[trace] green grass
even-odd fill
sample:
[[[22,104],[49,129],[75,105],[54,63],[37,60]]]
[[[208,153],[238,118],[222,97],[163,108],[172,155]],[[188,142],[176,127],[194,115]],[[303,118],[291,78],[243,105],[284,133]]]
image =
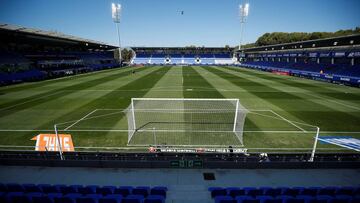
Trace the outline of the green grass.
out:
[[[244,143],[245,148],[264,148],[278,150],[285,149],[293,151],[312,147],[315,128],[304,124],[319,126],[321,130],[321,135],[345,135],[360,138],[360,89],[286,76],[281,76],[242,68],[224,67],[162,67],[155,66],[138,68],[134,75],[131,68],[117,69],[53,80],[9,86],[0,88],[0,145],[8,146],[34,146],[36,142],[29,140],[40,133],[52,132],[54,124],[58,124],[60,130],[68,129],[67,133],[72,135],[75,147],[127,147],[128,133],[121,130],[127,130],[127,118],[121,109],[125,109],[129,105],[131,98],[154,97],[161,98],[238,98],[243,106],[250,110],[245,122]],[[186,143],[197,145],[212,143],[227,145],[234,143],[230,137],[218,134],[208,135],[193,135]],[[178,139],[187,139],[187,133],[169,136],[158,133],[158,142],[163,144],[174,142]],[[328,150],[336,147],[331,145],[319,144],[319,149]],[[90,112],[94,112],[83,120],[70,127],[76,121],[82,118]]]

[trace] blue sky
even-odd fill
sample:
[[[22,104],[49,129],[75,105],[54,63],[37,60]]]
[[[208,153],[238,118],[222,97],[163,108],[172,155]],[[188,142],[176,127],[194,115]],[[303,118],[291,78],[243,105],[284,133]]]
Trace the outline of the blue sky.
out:
[[[117,44],[117,37],[115,25],[111,18],[111,2],[115,1],[123,5],[123,11],[121,27],[121,40],[123,46],[185,46],[189,45],[206,46],[220,46],[229,45],[234,46],[239,43],[240,27],[238,12],[238,6],[242,0],[105,0],[0,0],[0,23],[7,23],[29,27],[61,32],[77,36],[105,42],[112,44]],[[335,31],[339,29],[349,29],[360,25],[360,0],[250,0],[250,14],[245,29],[243,42],[253,42],[264,33],[277,31],[292,32]],[[184,11],[184,15],[180,15],[180,11]]]

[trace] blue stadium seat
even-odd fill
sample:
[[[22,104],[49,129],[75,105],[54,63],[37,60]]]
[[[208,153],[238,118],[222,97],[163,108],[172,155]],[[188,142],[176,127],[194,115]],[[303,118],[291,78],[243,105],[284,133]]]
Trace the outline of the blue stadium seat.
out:
[[[282,188],[269,188],[267,189],[263,189],[264,192],[263,195],[273,196],[274,197],[278,196],[282,194]]]
[[[226,196],[227,194],[227,193],[226,189],[219,187],[211,187],[208,189],[211,193],[211,197],[214,198],[217,196]]]
[[[84,187],[79,187],[78,190],[78,192],[84,195],[89,194],[95,194],[97,193],[97,189],[100,187],[96,185],[89,185]]]
[[[335,195],[338,188],[336,187],[323,187],[325,188],[320,188],[318,191],[318,195],[326,195],[333,196]]]
[[[262,202],[258,199],[245,199],[247,200],[237,201],[239,203],[260,203]]]
[[[5,184],[0,183],[0,192],[7,192],[7,188]]]
[[[124,197],[125,197],[131,194],[133,187],[129,186],[121,186],[117,188],[116,188],[114,192],[114,194],[119,194],[123,196]]]
[[[261,203],[266,201],[269,200],[274,200],[274,197],[270,196],[262,195],[258,196],[256,196],[257,201],[258,200],[260,200]]]
[[[282,194],[282,195],[286,195],[296,197],[294,196],[300,195],[301,191],[303,191],[304,188],[285,188],[287,189],[283,189]]]
[[[304,201],[308,202],[316,199],[315,198],[314,196],[304,195],[297,195],[296,198],[300,198],[306,200]]]
[[[317,195],[318,191],[320,188],[318,187],[311,187],[307,188],[304,188],[300,193],[300,195],[304,195],[315,196]]]
[[[237,202],[237,203],[241,203],[245,201],[246,200],[255,200],[255,198],[251,196],[243,195],[239,196],[236,196],[235,199]]]
[[[275,198],[273,199],[266,199],[261,202],[262,203],[283,203],[283,200],[280,198]]]
[[[144,186],[141,186],[137,187],[132,190],[132,194],[135,195],[142,195],[143,197],[147,197],[149,195],[150,191],[150,187]]]
[[[164,203],[165,201],[165,197],[161,195],[150,195],[145,199],[144,203]]]
[[[305,199],[296,197],[293,197],[284,199],[285,200],[284,203],[304,203],[307,201]]]
[[[43,193],[39,193],[42,195],[31,195],[29,192],[28,194],[31,198],[33,203],[55,203],[55,202],[53,198],[48,196]]]
[[[354,196],[352,200],[350,200],[350,203],[359,203],[360,201],[360,196],[355,196],[355,198]]]
[[[101,198],[104,196],[101,194],[86,194],[85,197],[87,197],[97,199]]]
[[[216,196],[215,199],[215,203],[235,203],[237,202],[233,197],[229,196]]]
[[[144,197],[141,195],[128,195],[127,197],[123,198],[122,203],[143,203]]]
[[[335,193],[337,195],[353,195],[355,191],[355,188],[353,187],[340,187],[340,189],[339,187]]]
[[[39,193],[43,192],[39,186],[34,184],[23,184],[23,189],[24,187],[25,192],[41,192]]]
[[[115,186],[104,186],[100,188],[99,187],[97,193],[100,194],[105,195],[103,196],[107,195],[114,194],[114,192],[116,188]]]
[[[22,192],[10,192],[6,194],[6,198],[5,196],[7,202],[16,203],[31,203],[31,198],[27,196]]]
[[[330,202],[331,203],[349,203],[353,198],[352,196],[346,195],[336,195],[335,198],[331,199]]]
[[[76,197],[76,203],[98,203],[99,201],[103,196],[100,194],[88,194],[84,196]]]
[[[52,185],[46,184],[39,184],[38,187],[42,189],[41,190],[45,193],[61,193],[61,191],[56,187]]]
[[[253,196],[254,197],[259,195],[263,195],[263,190],[261,189],[256,188],[252,187],[246,187],[242,189],[246,190],[245,191],[245,194],[249,196]]]
[[[1,192],[0,190],[0,202],[6,202],[6,197],[5,199],[6,192]]]
[[[23,186],[19,184],[14,183],[10,183],[6,185],[7,187],[7,191],[10,192],[25,192],[25,190]]]
[[[123,198],[123,196],[118,194],[114,194],[110,195],[107,195],[99,199],[99,203],[120,203]]]
[[[237,196],[245,195],[245,190],[238,187],[228,187],[227,189],[226,187],[227,193],[227,194],[235,198]]]
[[[313,202],[319,203],[317,202],[322,202],[326,201],[328,203],[333,199],[333,197],[328,195],[317,195],[315,198],[316,201]]]
[[[81,195],[83,194],[77,193],[70,193],[65,195],[64,195],[60,197],[54,197],[55,203],[76,203],[76,199],[83,196]]]
[[[79,185],[73,185],[67,186],[63,185],[61,186],[57,186],[61,193],[66,194],[73,193],[77,193],[79,192],[78,189],[79,188],[83,186]]]
[[[166,197],[167,189],[166,187],[159,186],[151,188],[150,194],[153,195],[160,195],[164,197],[165,199]]]
[[[47,196],[51,198],[56,198],[61,197],[64,195],[61,193],[48,193]]]
[[[30,197],[32,199],[36,197],[41,197],[45,195],[44,193],[38,192],[28,192],[30,193],[26,193],[26,196]]]

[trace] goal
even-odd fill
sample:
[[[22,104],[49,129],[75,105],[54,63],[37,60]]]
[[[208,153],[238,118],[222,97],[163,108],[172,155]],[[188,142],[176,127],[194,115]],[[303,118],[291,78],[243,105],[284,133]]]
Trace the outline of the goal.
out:
[[[199,99],[177,98],[132,98],[131,103],[126,111],[128,123],[128,145],[146,146],[153,145],[178,146],[243,146],[242,134],[246,115],[248,111],[240,104],[239,99]]]

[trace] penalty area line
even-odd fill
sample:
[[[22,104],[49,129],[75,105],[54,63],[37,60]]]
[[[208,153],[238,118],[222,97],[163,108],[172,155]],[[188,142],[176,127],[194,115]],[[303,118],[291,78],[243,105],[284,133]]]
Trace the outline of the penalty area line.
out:
[[[271,111],[271,112],[285,121],[294,126],[300,130],[304,132],[308,132],[302,128],[289,120],[280,115],[272,110]]]
[[[84,120],[84,119],[92,114],[98,110],[96,109],[86,115],[80,119],[76,121],[72,124],[68,126],[68,127],[63,130],[66,131],[81,121]]]

